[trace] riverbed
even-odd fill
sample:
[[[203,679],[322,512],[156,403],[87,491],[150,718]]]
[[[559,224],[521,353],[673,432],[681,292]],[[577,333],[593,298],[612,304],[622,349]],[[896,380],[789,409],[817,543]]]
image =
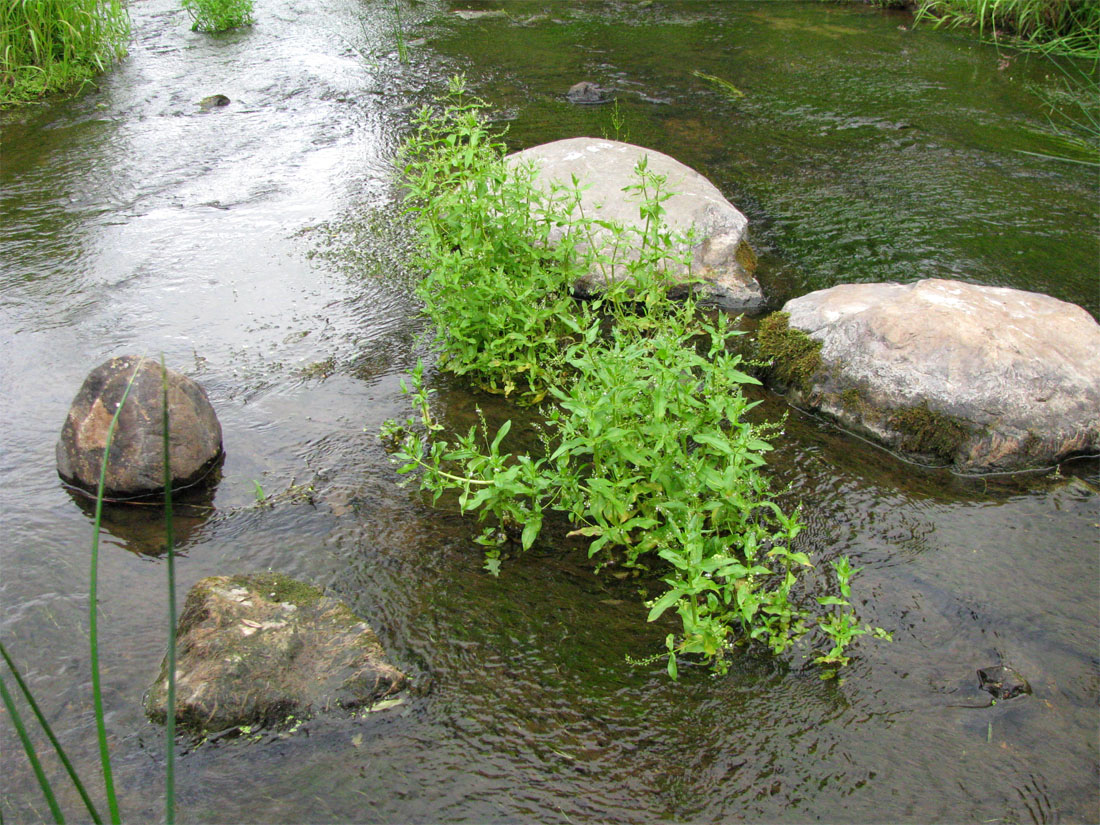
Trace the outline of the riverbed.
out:
[[[406,413],[400,377],[428,353],[411,286],[407,231],[397,211],[392,160],[414,112],[461,70],[516,149],[578,134],[625,139],[670,154],[708,176],[748,217],[768,305],[835,283],[940,277],[1045,292],[1100,314],[1097,174],[1086,167],[1044,158],[1059,146],[1044,95],[1066,83],[1054,65],[863,6],[777,2],[403,3],[399,22],[392,2],[257,2],[255,26],[215,37],[194,32],[174,0],[134,1],[131,54],[92,90],[5,119],[0,185],[0,507],[6,534],[0,553],[0,633],[99,800],[87,646],[89,510],[58,483],[53,449],[71,399],[92,367],[124,352],[156,356],[204,385],[223,424],[227,457],[213,496],[179,509],[178,598],[202,576],[273,569],[326,587],[366,618],[415,686],[402,706],[367,715],[334,714],[308,720],[295,731],[177,743],[180,822],[728,822],[1087,822],[1100,820],[1097,726],[1100,680],[1100,468],[1094,458],[1064,464],[1055,475],[967,478],[915,466],[793,410],[770,463],[785,506],[803,505],[803,548],[820,566],[845,553],[861,571],[853,583],[859,617],[893,632],[893,643],[862,641],[841,680],[823,680],[797,658],[740,653],[725,677],[687,666],[672,684],[661,663],[630,665],[660,651],[671,624],[647,625],[634,577],[590,571],[583,549],[549,536],[493,578],[482,570],[477,526],[401,487],[377,434],[383,420]],[[140,698],[158,672],[166,641],[164,535],[155,507],[110,512],[100,557],[100,635],[107,722],[124,820],[153,821],[163,817],[163,731],[143,718]],[[12,823],[50,816],[8,721],[0,729],[0,811]],[[457,425],[482,406],[492,417],[529,416],[433,372],[439,416]],[[978,688],[977,669],[1002,663],[1028,678],[1032,694],[994,704]],[[574,107],[563,96],[580,79],[613,89],[617,105]],[[744,96],[733,95],[695,73],[724,78]],[[62,805],[78,819],[78,796],[63,790]],[[765,396],[767,414],[784,415],[783,401]],[[214,93],[230,98],[221,108],[199,105]],[[64,774],[51,758],[46,769],[64,789]],[[456,8],[508,13],[457,16]]]

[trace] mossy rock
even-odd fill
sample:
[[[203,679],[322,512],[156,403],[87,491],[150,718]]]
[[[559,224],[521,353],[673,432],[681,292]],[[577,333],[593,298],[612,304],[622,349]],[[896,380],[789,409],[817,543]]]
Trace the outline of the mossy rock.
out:
[[[276,573],[210,577],[199,581],[188,594],[177,627],[177,675],[175,717],[178,724],[200,735],[244,725],[278,725],[291,714],[300,717],[334,709],[368,706],[403,689],[406,676],[385,662],[382,648],[372,629],[343,603],[313,586]],[[163,723],[167,716],[167,657],[159,676],[146,695],[145,710],[152,720]]]
[[[1067,458],[1100,450],[1100,325],[1082,308],[1039,294],[942,280],[926,280],[911,284],[846,284],[793,299],[759,324],[758,355],[771,363],[770,381],[796,404],[830,416],[847,426],[919,461],[950,465],[964,473],[1048,468]]]

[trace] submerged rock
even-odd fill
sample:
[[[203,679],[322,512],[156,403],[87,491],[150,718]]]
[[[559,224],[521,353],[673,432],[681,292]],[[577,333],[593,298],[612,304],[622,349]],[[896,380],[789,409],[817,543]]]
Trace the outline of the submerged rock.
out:
[[[274,572],[256,575],[203,578],[191,589],[180,616],[177,632],[176,722],[197,733],[210,733],[240,725],[277,724],[291,714],[299,716],[333,709],[368,706],[403,689],[406,677],[383,660],[384,652],[372,629],[341,601],[323,595],[319,589]],[[145,696],[145,710],[152,720],[163,723],[167,716],[167,656],[159,676]]]
[[[1048,467],[1069,456],[1100,451],[1100,325],[1082,308],[1041,294],[937,279],[908,284],[882,283],[840,285],[792,300],[762,323],[759,340],[761,355],[773,359],[772,380],[798,404],[824,412],[849,427],[870,434],[889,447],[966,472],[1010,471]]]
[[[610,102],[612,98],[610,91],[588,81],[582,81],[572,86],[566,94],[567,100],[573,104],[582,105],[600,105]]]
[[[117,423],[107,467],[105,497],[113,499],[134,498],[164,491],[163,432],[163,390],[161,365],[152,360],[134,356],[121,356],[105,362],[90,373],[71,405],[56,448],[57,470],[63,481],[94,496],[97,489],[108,429],[132,376],[136,375]],[[173,489],[187,487],[203,479],[222,457],[222,430],[204,390],[194,380],[167,369],[171,480]]]
[[[997,700],[1010,699],[1017,696],[1031,693],[1031,688],[1028,682],[1015,670],[1006,666],[994,666],[977,670],[981,688],[992,695]]]
[[[667,176],[667,191],[675,194],[663,203],[667,229],[683,233],[695,228],[694,245],[676,250],[693,255],[690,275],[703,280],[697,288],[703,298],[734,311],[754,310],[763,306],[763,293],[752,275],[756,259],[746,239],[748,221],[707,178],[665,154],[618,141],[587,138],[571,138],[537,146],[509,156],[511,164],[532,164],[536,171],[535,184],[549,193],[552,183],[568,186],[576,175],[581,187],[581,207],[586,218],[613,222],[640,230],[646,225],[638,210],[642,202],[638,193],[624,190],[640,183],[634,167],[646,158],[648,173]],[[575,284],[579,294],[598,292],[611,279],[622,279],[627,271],[623,262],[604,268],[598,267]],[[637,260],[637,236],[630,236],[626,247],[617,251],[617,261]],[[613,238],[609,230],[593,227],[594,242],[605,251],[610,251]],[[689,273],[684,265],[669,267],[676,278],[684,279]],[[561,238],[565,230],[558,228],[551,236],[552,242]]]

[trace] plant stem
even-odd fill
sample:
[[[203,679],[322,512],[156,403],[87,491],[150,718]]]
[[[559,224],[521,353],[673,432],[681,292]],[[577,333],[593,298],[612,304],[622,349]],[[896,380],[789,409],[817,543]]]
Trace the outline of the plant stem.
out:
[[[140,369],[145,360],[143,356],[137,364],[108,427],[97,490],[94,516],[89,585],[89,623],[90,657],[94,708],[100,759],[111,822],[115,825],[120,825],[121,821],[114,785],[106,736],[100,679],[97,612],[98,604],[98,566],[99,540],[109,455],[119,417]]]
[[[165,496],[164,500],[167,553],[168,603],[168,674],[166,732],[166,790],[165,794],[166,818],[167,825],[175,825],[175,788],[174,773],[175,759],[174,738],[175,734],[176,650],[176,615],[177,611],[175,590],[174,543],[174,530],[172,506],[172,481],[170,461],[170,425],[168,405],[168,391],[167,372],[162,354],[161,360],[162,380],[162,434]]]
[[[80,795],[92,819],[97,825],[101,825],[102,820],[85,787],[79,778],[72,764],[38,705],[3,643],[0,643],[0,654],[6,662],[24,697],[52,745]]]
[[[34,747],[26,731],[25,727],[11,696],[2,677],[0,677],[0,696],[23,745],[27,757],[37,778],[55,821],[61,824],[65,821],[52,790],[39,761]]]

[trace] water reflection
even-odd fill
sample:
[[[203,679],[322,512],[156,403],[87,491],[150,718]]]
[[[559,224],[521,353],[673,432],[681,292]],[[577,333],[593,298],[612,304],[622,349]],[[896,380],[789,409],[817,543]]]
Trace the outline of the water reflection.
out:
[[[114,544],[139,556],[158,558],[167,553],[165,511],[162,501],[145,500],[124,502],[105,502],[102,508],[100,524],[102,532],[114,539]],[[203,483],[173,494],[173,516],[174,546],[177,553],[186,553],[189,547],[202,538],[202,528],[216,513],[214,502],[220,471],[214,471]],[[66,486],[66,492],[90,522],[94,523],[96,505],[94,499],[82,491]]]

